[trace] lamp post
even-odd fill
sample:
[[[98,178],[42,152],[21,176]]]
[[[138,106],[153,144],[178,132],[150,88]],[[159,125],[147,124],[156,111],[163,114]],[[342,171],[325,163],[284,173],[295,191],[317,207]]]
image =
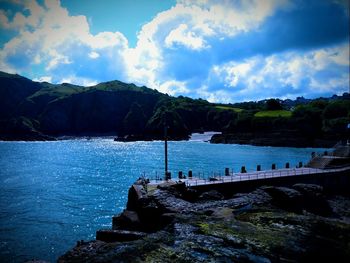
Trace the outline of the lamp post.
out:
[[[167,136],[167,125],[165,121],[164,130],[164,138],[165,146],[164,144],[165,156],[165,178],[166,180],[170,179],[168,177],[168,153]]]
[[[165,110],[164,117],[164,151],[165,173],[165,179],[166,181],[171,179],[171,174],[168,170],[168,138],[167,134],[168,132],[167,117],[167,113]]]

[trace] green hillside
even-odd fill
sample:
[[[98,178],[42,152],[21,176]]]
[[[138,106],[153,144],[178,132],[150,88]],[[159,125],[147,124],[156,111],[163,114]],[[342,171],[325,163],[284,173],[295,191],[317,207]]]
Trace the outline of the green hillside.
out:
[[[164,124],[168,126],[168,132],[170,139],[187,139],[192,132],[219,131],[224,134],[217,141],[227,143],[248,143],[271,134],[268,140],[268,145],[273,144],[272,140],[280,139],[283,146],[287,140],[294,141],[289,144],[294,146],[296,141],[314,142],[312,141],[328,140],[332,143],[338,140],[347,138],[346,126],[350,121],[350,94],[328,98],[310,100],[299,97],[296,101],[272,99],[254,102],[246,102],[231,104],[213,104],[201,99],[193,99],[181,96],[173,97],[148,88],[125,83],[118,81],[111,81],[98,84],[94,86],[85,87],[69,84],[52,84],[45,82],[39,83],[20,76],[0,72],[0,139],[7,140],[42,140],[53,139],[58,136],[67,135],[73,136],[111,134],[138,140],[163,139]]]
[[[85,87],[69,84],[55,84],[34,82],[16,75],[2,73],[0,79],[0,93],[3,100],[0,122],[0,138],[28,138],[28,133],[38,136],[50,136],[73,135],[78,136],[91,134],[96,135],[101,134],[136,135],[140,138],[162,138],[165,120],[169,128],[169,136],[174,139],[186,139],[194,131],[214,130],[222,128],[222,124],[227,122],[230,115],[229,110],[218,109],[213,105],[201,99],[197,100],[181,97],[177,98],[166,95],[151,89],[117,81],[111,81],[89,87]]]
[[[260,111],[254,114],[254,117],[270,117],[272,118],[283,117],[287,118],[292,116],[292,112],[291,111],[283,110],[269,110],[265,111]]]

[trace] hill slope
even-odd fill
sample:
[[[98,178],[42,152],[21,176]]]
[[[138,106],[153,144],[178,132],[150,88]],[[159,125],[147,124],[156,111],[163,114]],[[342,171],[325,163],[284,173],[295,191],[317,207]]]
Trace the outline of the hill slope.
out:
[[[1,109],[0,122],[0,138],[8,140],[24,139],[29,140],[46,139],[50,136],[56,136],[69,135],[74,136],[107,134],[132,135],[141,138],[153,139],[162,137],[165,119],[169,128],[169,136],[173,139],[186,139],[191,132],[198,130],[211,130],[220,127],[219,123],[226,123],[232,114],[221,114],[224,110],[216,109],[214,105],[202,100],[195,100],[181,97],[175,98],[144,87],[139,87],[133,84],[128,84],[118,81],[105,82],[91,87],[84,87],[68,84],[56,85],[44,82],[38,83],[16,75],[1,73],[0,78]]]
[[[171,140],[187,139],[192,132],[207,131],[221,131],[223,135],[217,135],[212,138],[212,143],[238,143],[260,145],[304,147],[309,146],[320,147],[330,147],[341,139],[347,139],[350,135],[346,127],[350,120],[350,97],[347,93],[342,96],[334,96],[330,98],[285,100],[271,99],[255,102],[247,102],[231,104],[213,104],[201,99],[193,99],[180,96],[176,98],[145,87],[139,87],[133,84],[128,84],[118,81],[111,81],[88,87],[84,87],[65,83],[63,84],[38,83],[20,76],[0,72],[0,140],[43,140],[54,139],[60,136],[94,136],[110,134],[117,135],[123,140],[147,140],[163,138],[164,125],[168,126],[168,134]]]

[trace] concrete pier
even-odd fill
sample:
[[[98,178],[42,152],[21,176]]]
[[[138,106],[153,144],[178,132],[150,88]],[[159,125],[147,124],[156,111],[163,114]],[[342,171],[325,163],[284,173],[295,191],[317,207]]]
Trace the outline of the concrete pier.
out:
[[[247,192],[264,185],[270,185],[277,186],[282,185],[286,186],[298,183],[309,183],[321,185],[327,190],[328,188],[331,192],[333,187],[338,189],[342,187],[343,183],[347,186],[350,179],[350,166],[346,167],[334,169],[326,169],[328,170],[313,168],[304,168],[306,167],[299,168],[285,169],[251,172],[242,174],[240,173],[229,176],[221,177],[217,177],[216,180],[200,179],[184,180],[188,188],[192,188],[203,192],[213,190],[218,190],[222,192],[228,192],[232,193],[239,192]],[[343,190],[348,191],[348,189],[344,189]]]

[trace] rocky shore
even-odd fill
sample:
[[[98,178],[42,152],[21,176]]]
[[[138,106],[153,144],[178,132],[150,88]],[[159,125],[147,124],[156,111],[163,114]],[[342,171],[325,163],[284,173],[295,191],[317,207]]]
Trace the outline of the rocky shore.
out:
[[[187,189],[183,183],[166,183],[156,186],[148,185],[141,179],[130,188],[126,209],[119,215],[113,216],[113,229],[99,230],[94,241],[79,241],[75,247],[59,258],[57,262],[252,262],[350,262],[350,198],[346,194],[328,192],[318,185],[310,184],[296,184],[289,187],[263,186],[249,193],[226,195],[214,190],[202,193],[192,189]]]
[[[266,146],[289,147],[298,147],[300,148],[309,147],[331,148],[340,140],[335,138],[308,138],[303,136],[299,136],[295,134],[284,133],[278,132],[272,132],[270,133],[245,133],[223,134],[216,134],[211,138],[210,143],[219,144],[217,143],[230,144],[246,144],[258,146]]]

